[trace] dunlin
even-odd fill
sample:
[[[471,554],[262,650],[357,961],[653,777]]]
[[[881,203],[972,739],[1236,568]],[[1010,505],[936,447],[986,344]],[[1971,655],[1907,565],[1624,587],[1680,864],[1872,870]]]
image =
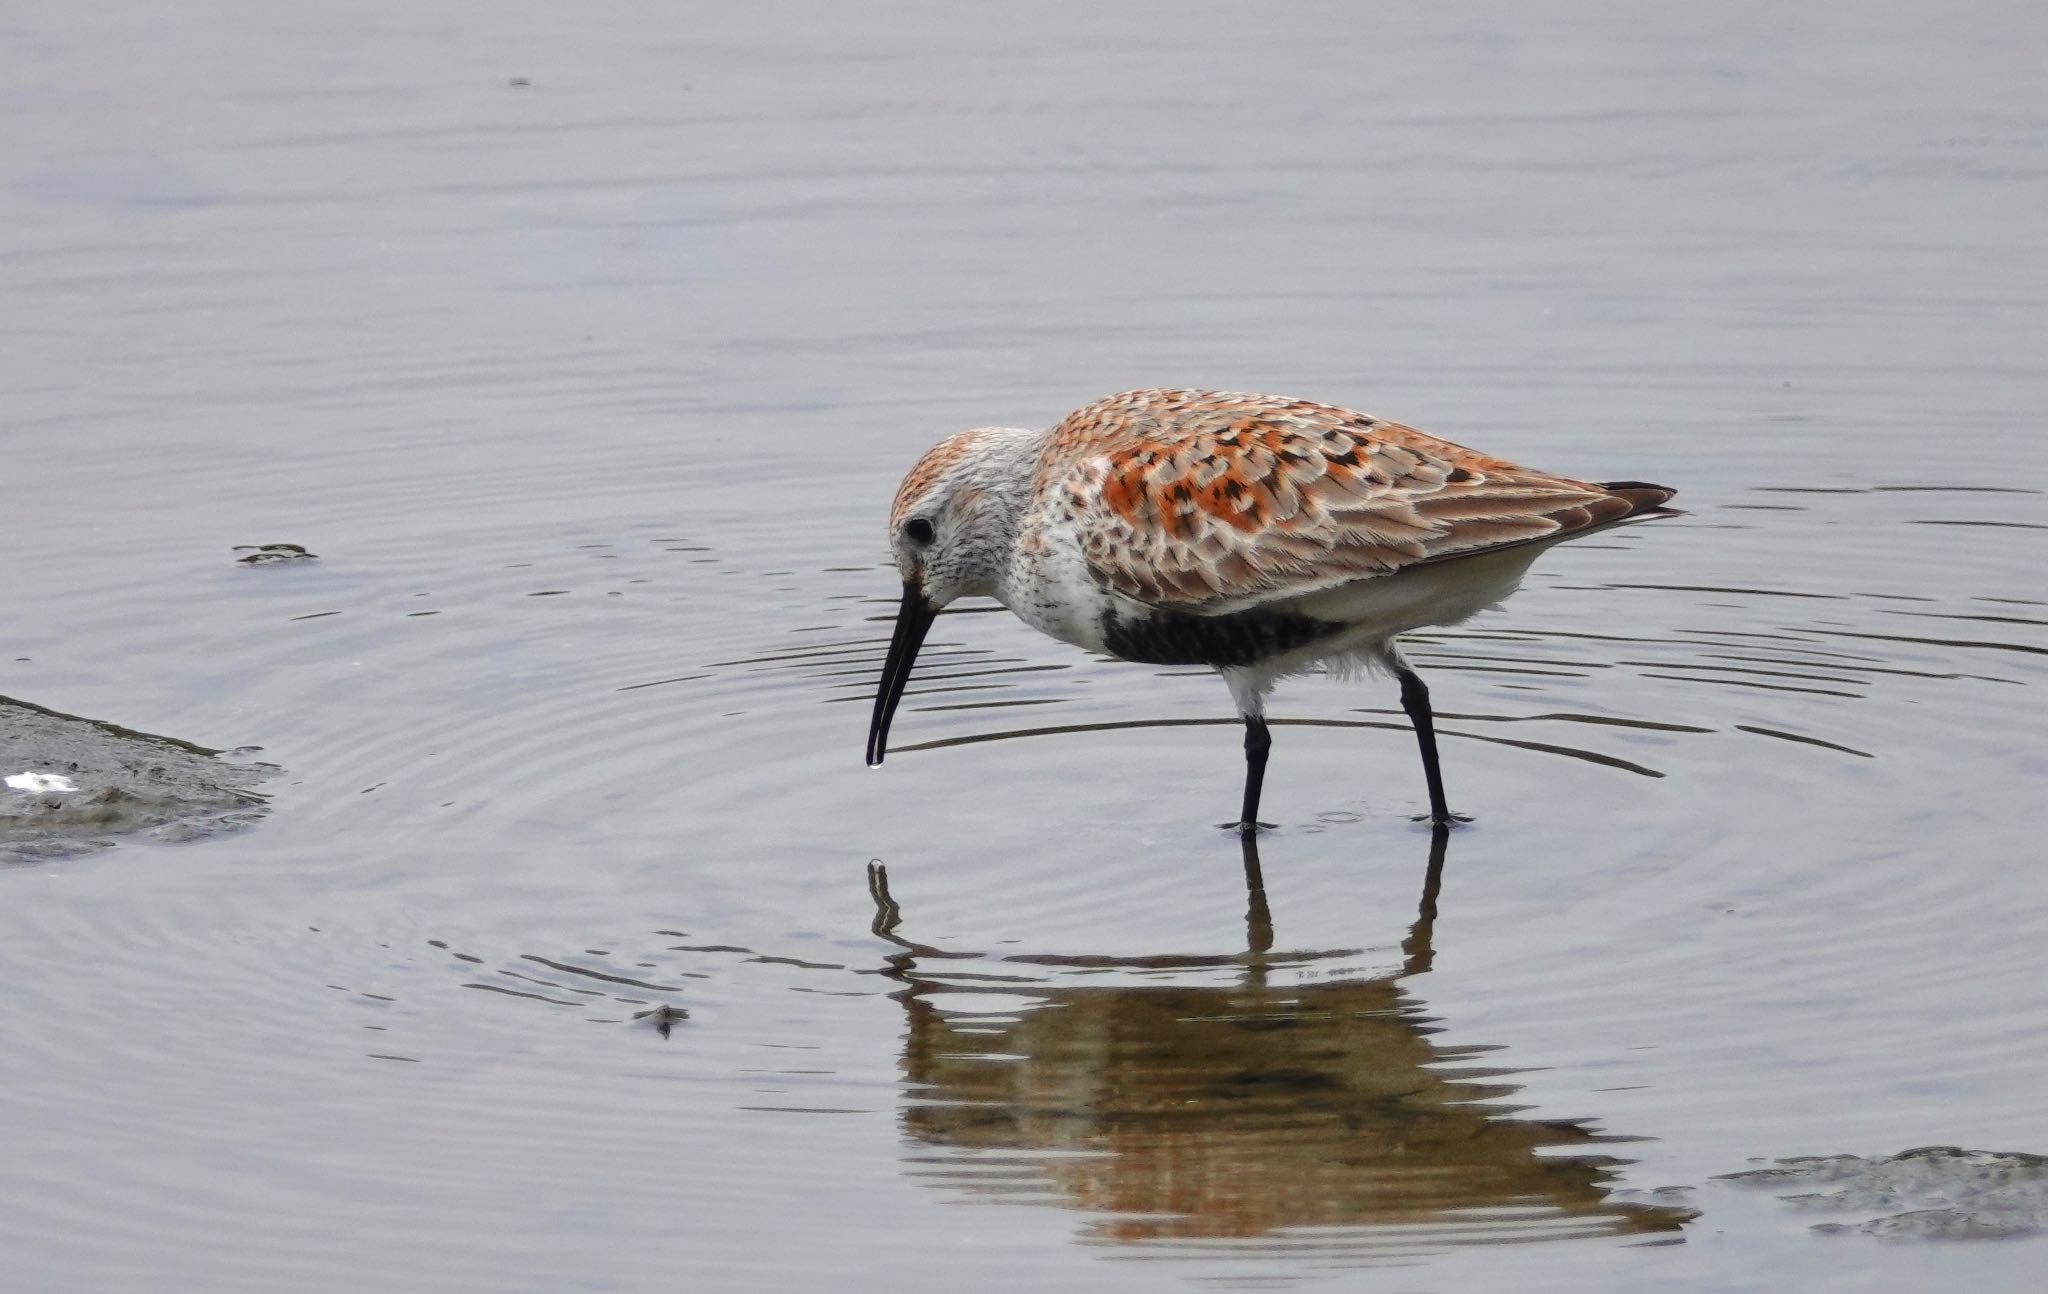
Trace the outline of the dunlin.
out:
[[[1134,663],[1211,666],[1225,679],[1245,725],[1246,780],[1237,829],[1255,832],[1270,738],[1263,702],[1277,678],[1320,664],[1335,670],[1384,669],[1395,677],[1419,742],[1433,823],[1449,825],[1427,685],[1396,650],[1397,635],[1423,627],[1456,625],[1507,597],[1545,546],[1661,507],[1675,491],[1641,482],[1593,483],[1529,469],[1363,413],[1298,399],[1212,391],[1154,389],[1112,395],[1075,411],[1049,431],[976,427],[929,449],[903,480],[890,513],[890,543],[905,585],[874,708],[867,749],[868,764],[882,763],[892,717],[937,611],[961,597],[990,596],[1053,638]]]

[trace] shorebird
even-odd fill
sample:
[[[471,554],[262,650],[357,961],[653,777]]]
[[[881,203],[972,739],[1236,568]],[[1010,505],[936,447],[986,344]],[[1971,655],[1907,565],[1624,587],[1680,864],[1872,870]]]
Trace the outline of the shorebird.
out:
[[[877,766],[918,651],[938,611],[962,596],[992,596],[1030,625],[1061,641],[1133,663],[1212,666],[1228,686],[1245,727],[1246,780],[1236,830],[1255,833],[1271,740],[1264,703],[1276,679],[1320,664],[1338,673],[1383,669],[1395,678],[1419,743],[1433,824],[1464,821],[1446,805],[1428,687],[1395,646],[1402,632],[1461,623],[1511,594],[1537,555],[1551,544],[1660,508],[1675,491],[1633,481],[1595,483],[1529,469],[1364,413],[1299,399],[1229,392],[1150,389],[1114,394],[1076,410],[1049,431],[986,427],[962,431],[928,450],[903,480],[890,511],[890,545],[904,588],[871,719],[866,762]]]

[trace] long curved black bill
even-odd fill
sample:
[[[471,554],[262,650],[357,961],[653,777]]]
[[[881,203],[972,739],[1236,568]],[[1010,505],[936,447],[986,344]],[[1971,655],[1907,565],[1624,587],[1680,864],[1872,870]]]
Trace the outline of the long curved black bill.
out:
[[[917,586],[906,583],[877,694],[866,751],[866,764],[871,767],[880,765],[885,757],[889,727],[910,675],[916,656],[937,613]]]

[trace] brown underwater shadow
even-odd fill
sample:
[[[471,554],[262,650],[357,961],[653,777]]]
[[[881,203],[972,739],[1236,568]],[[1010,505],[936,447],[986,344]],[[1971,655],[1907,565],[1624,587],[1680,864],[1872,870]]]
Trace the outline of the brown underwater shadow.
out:
[[[1090,1212],[1082,1241],[1228,1259],[1296,1256],[1322,1266],[1400,1261],[1460,1245],[1603,1236],[1673,1244],[1693,1210],[1613,1198],[1614,1142],[1587,1121],[1519,1119],[1507,1070],[1481,1061],[1494,1047],[1446,1044],[1403,978],[1428,971],[1448,832],[1433,833],[1418,915],[1403,942],[1401,970],[1378,979],[1270,984],[1271,972],[1330,954],[1276,953],[1255,838],[1243,837],[1248,899],[1246,953],[1226,956],[1136,959],[994,956],[948,951],[905,939],[883,867],[871,865],[876,933],[904,949],[887,959],[907,1021],[902,1060],[907,1171],[935,1189],[986,1202],[1048,1203]],[[1060,986],[999,972],[1017,963],[1081,973],[1112,967],[1159,975],[1239,966],[1235,983]],[[978,961],[974,974],[948,973],[966,957]]]

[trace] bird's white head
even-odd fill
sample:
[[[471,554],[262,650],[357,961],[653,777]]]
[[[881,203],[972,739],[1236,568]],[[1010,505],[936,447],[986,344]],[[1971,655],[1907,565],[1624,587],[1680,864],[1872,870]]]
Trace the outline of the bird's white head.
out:
[[[890,513],[890,551],[903,580],[903,597],[876,701],[867,750],[869,765],[882,763],[889,724],[926,633],[939,610],[960,597],[997,595],[1007,570],[1026,503],[1043,433],[1020,429],[983,427],[957,433],[927,451],[901,482]]]
[[[935,611],[962,597],[994,595],[1006,570],[1029,489],[1039,433],[1021,429],[982,427],[957,433],[929,449],[905,477],[894,498],[889,521],[892,557],[906,584],[918,587]]]

